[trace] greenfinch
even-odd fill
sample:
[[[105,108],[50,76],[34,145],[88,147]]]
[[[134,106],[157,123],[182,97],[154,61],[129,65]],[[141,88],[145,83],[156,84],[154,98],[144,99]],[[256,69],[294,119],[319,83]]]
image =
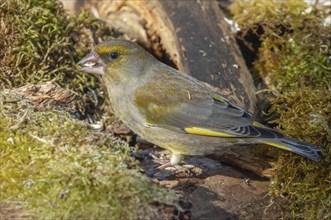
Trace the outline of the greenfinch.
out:
[[[171,165],[177,165],[182,159],[183,155],[208,155],[224,152],[235,145],[264,144],[290,151],[316,161],[320,160],[319,152],[321,148],[287,137],[280,133],[255,121],[251,114],[220,94],[212,90],[203,83],[194,78],[160,62],[142,48],[135,43],[118,39],[114,39],[96,45],[93,51],[81,60],[78,64],[82,66],[81,71],[100,75],[106,86],[111,104],[116,115],[133,131],[148,141],[172,152]]]

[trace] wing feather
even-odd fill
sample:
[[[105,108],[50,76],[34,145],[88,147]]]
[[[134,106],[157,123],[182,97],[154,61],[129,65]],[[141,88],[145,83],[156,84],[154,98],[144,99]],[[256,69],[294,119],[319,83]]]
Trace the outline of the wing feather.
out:
[[[146,120],[148,125],[163,127],[177,131],[182,132],[211,136],[230,137],[281,137],[281,134],[260,124],[253,124],[254,121],[252,115],[220,94],[213,91],[203,84],[195,79],[188,76],[183,77],[179,75],[163,75],[164,79],[162,81],[155,79],[144,85],[136,91],[135,100],[140,113]]]

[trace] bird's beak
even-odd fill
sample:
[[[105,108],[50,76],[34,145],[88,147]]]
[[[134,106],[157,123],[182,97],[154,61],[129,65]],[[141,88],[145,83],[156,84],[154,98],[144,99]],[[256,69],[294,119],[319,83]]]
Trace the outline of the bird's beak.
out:
[[[104,73],[104,67],[106,66],[104,62],[93,52],[91,52],[79,61],[77,64],[82,66],[81,71],[88,73],[94,74],[98,74],[103,75]]]

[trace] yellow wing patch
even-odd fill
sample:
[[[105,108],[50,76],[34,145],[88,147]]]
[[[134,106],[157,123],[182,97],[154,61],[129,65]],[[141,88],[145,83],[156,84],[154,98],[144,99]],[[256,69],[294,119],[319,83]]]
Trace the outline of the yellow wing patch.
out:
[[[265,144],[275,147],[285,150],[289,151],[293,151],[293,150],[286,146],[282,145],[279,143],[264,141],[266,142],[261,142],[264,144]]]
[[[227,101],[225,100],[220,96],[216,94],[213,94],[211,95],[213,99],[214,98],[216,100],[227,104]]]
[[[269,128],[267,127],[262,124],[258,122],[255,121],[251,124],[255,127],[262,128]]]
[[[194,127],[189,127],[191,128],[186,128],[184,129],[187,133],[201,135],[209,136],[222,137],[235,137],[235,135],[228,134],[223,132],[215,131],[206,128]]]

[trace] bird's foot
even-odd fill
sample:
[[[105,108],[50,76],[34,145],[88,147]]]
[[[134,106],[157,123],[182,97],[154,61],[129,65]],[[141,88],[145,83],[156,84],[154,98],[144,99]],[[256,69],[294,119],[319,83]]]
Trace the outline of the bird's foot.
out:
[[[160,163],[161,165],[153,169],[148,172],[149,175],[155,177],[159,179],[165,179],[170,176],[175,174],[182,173],[186,173],[186,174],[190,173],[190,169],[187,168],[178,164],[183,160],[183,155],[177,154],[173,154],[171,160],[166,162],[163,162],[166,160],[161,160],[153,155],[154,161],[156,161]]]
[[[155,168],[158,170],[163,170],[169,167],[173,167],[172,166],[171,162],[168,162],[164,163],[161,165]]]
[[[162,164],[158,166],[150,169],[149,170],[147,173],[148,176],[153,176],[157,173],[159,172],[166,171],[165,169],[169,167],[172,167],[171,163],[169,161],[164,163],[163,163],[160,161],[157,162],[160,164]]]
[[[158,163],[156,164],[161,164],[161,165],[160,167],[166,164],[170,163],[168,159],[163,159],[159,158],[153,154],[151,153],[148,155],[152,158],[153,162]]]
[[[170,161],[168,160],[161,159],[152,154],[149,155],[153,158],[154,163],[155,162],[160,164],[162,164],[155,169],[162,170],[169,167],[175,167],[182,161],[183,157],[183,155],[179,154],[172,154]]]

